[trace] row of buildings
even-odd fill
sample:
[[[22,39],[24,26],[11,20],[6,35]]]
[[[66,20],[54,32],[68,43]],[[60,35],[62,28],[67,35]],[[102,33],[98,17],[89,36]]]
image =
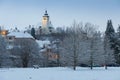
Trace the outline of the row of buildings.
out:
[[[55,33],[56,32],[50,20],[50,16],[48,15],[47,10],[46,10],[42,18],[41,24],[42,22],[42,24],[37,26],[37,27],[35,28],[36,34],[40,35],[38,34],[46,34]],[[12,30],[7,30],[4,28],[0,27],[0,33],[2,36],[6,36],[7,34],[11,32],[15,30],[14,29],[11,31]],[[35,27],[30,25],[28,29],[27,27],[27,29],[31,30],[32,27]]]

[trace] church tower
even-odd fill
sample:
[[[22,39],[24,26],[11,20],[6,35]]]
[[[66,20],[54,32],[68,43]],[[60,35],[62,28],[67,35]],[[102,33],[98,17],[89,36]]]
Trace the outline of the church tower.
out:
[[[44,15],[42,19],[42,28],[47,28],[49,24],[49,16],[47,12],[47,10],[46,10]]]
[[[47,12],[47,10],[46,10],[42,19],[42,27],[41,25],[42,31],[40,31],[44,34],[48,34],[52,33],[54,29],[51,23],[50,18]]]

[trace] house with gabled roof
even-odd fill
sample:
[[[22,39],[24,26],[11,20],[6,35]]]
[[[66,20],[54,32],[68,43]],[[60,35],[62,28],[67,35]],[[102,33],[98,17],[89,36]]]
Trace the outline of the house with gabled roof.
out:
[[[29,33],[25,32],[11,32],[6,36],[6,40],[8,43],[8,47],[6,48],[10,49],[14,47],[14,42],[18,40],[26,40],[24,39],[31,40],[35,40]]]

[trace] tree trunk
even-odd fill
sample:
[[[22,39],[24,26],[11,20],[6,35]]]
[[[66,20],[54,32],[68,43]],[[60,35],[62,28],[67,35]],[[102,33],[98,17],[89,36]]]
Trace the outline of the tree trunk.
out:
[[[94,43],[92,38],[91,40],[91,44],[90,48],[91,46],[90,57],[90,67],[92,71],[93,68],[93,47]]]
[[[76,53],[77,48],[75,42],[74,45],[74,52],[73,50],[74,56],[73,55],[74,60],[73,63],[74,61],[73,65],[73,69],[76,70],[77,60],[77,51]]]
[[[26,53],[21,56],[22,58],[22,64],[24,68],[28,67],[29,59],[29,54]]]
[[[93,59],[91,55],[90,67],[92,71],[93,68]]]
[[[59,52],[58,54],[57,57],[58,55],[57,60],[57,65],[59,68],[60,64],[60,59],[59,61],[60,57]]]
[[[73,70],[76,70],[76,57],[74,57],[74,61]]]
[[[105,69],[107,70],[107,65],[105,65]]]
[[[27,58],[23,58],[22,63],[24,68],[28,67],[28,59]]]

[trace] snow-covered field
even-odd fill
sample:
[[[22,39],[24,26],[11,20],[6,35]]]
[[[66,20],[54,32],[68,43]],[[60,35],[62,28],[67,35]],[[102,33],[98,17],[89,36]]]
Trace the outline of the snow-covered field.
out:
[[[5,69],[1,68],[0,71],[0,80],[120,80],[120,68],[116,67],[117,68],[110,67],[112,68],[108,68],[108,70],[106,70],[103,68],[95,68],[92,70],[91,70],[88,68],[79,68],[75,71],[71,70],[73,69],[67,68],[42,68],[38,69],[30,68],[15,68]]]

